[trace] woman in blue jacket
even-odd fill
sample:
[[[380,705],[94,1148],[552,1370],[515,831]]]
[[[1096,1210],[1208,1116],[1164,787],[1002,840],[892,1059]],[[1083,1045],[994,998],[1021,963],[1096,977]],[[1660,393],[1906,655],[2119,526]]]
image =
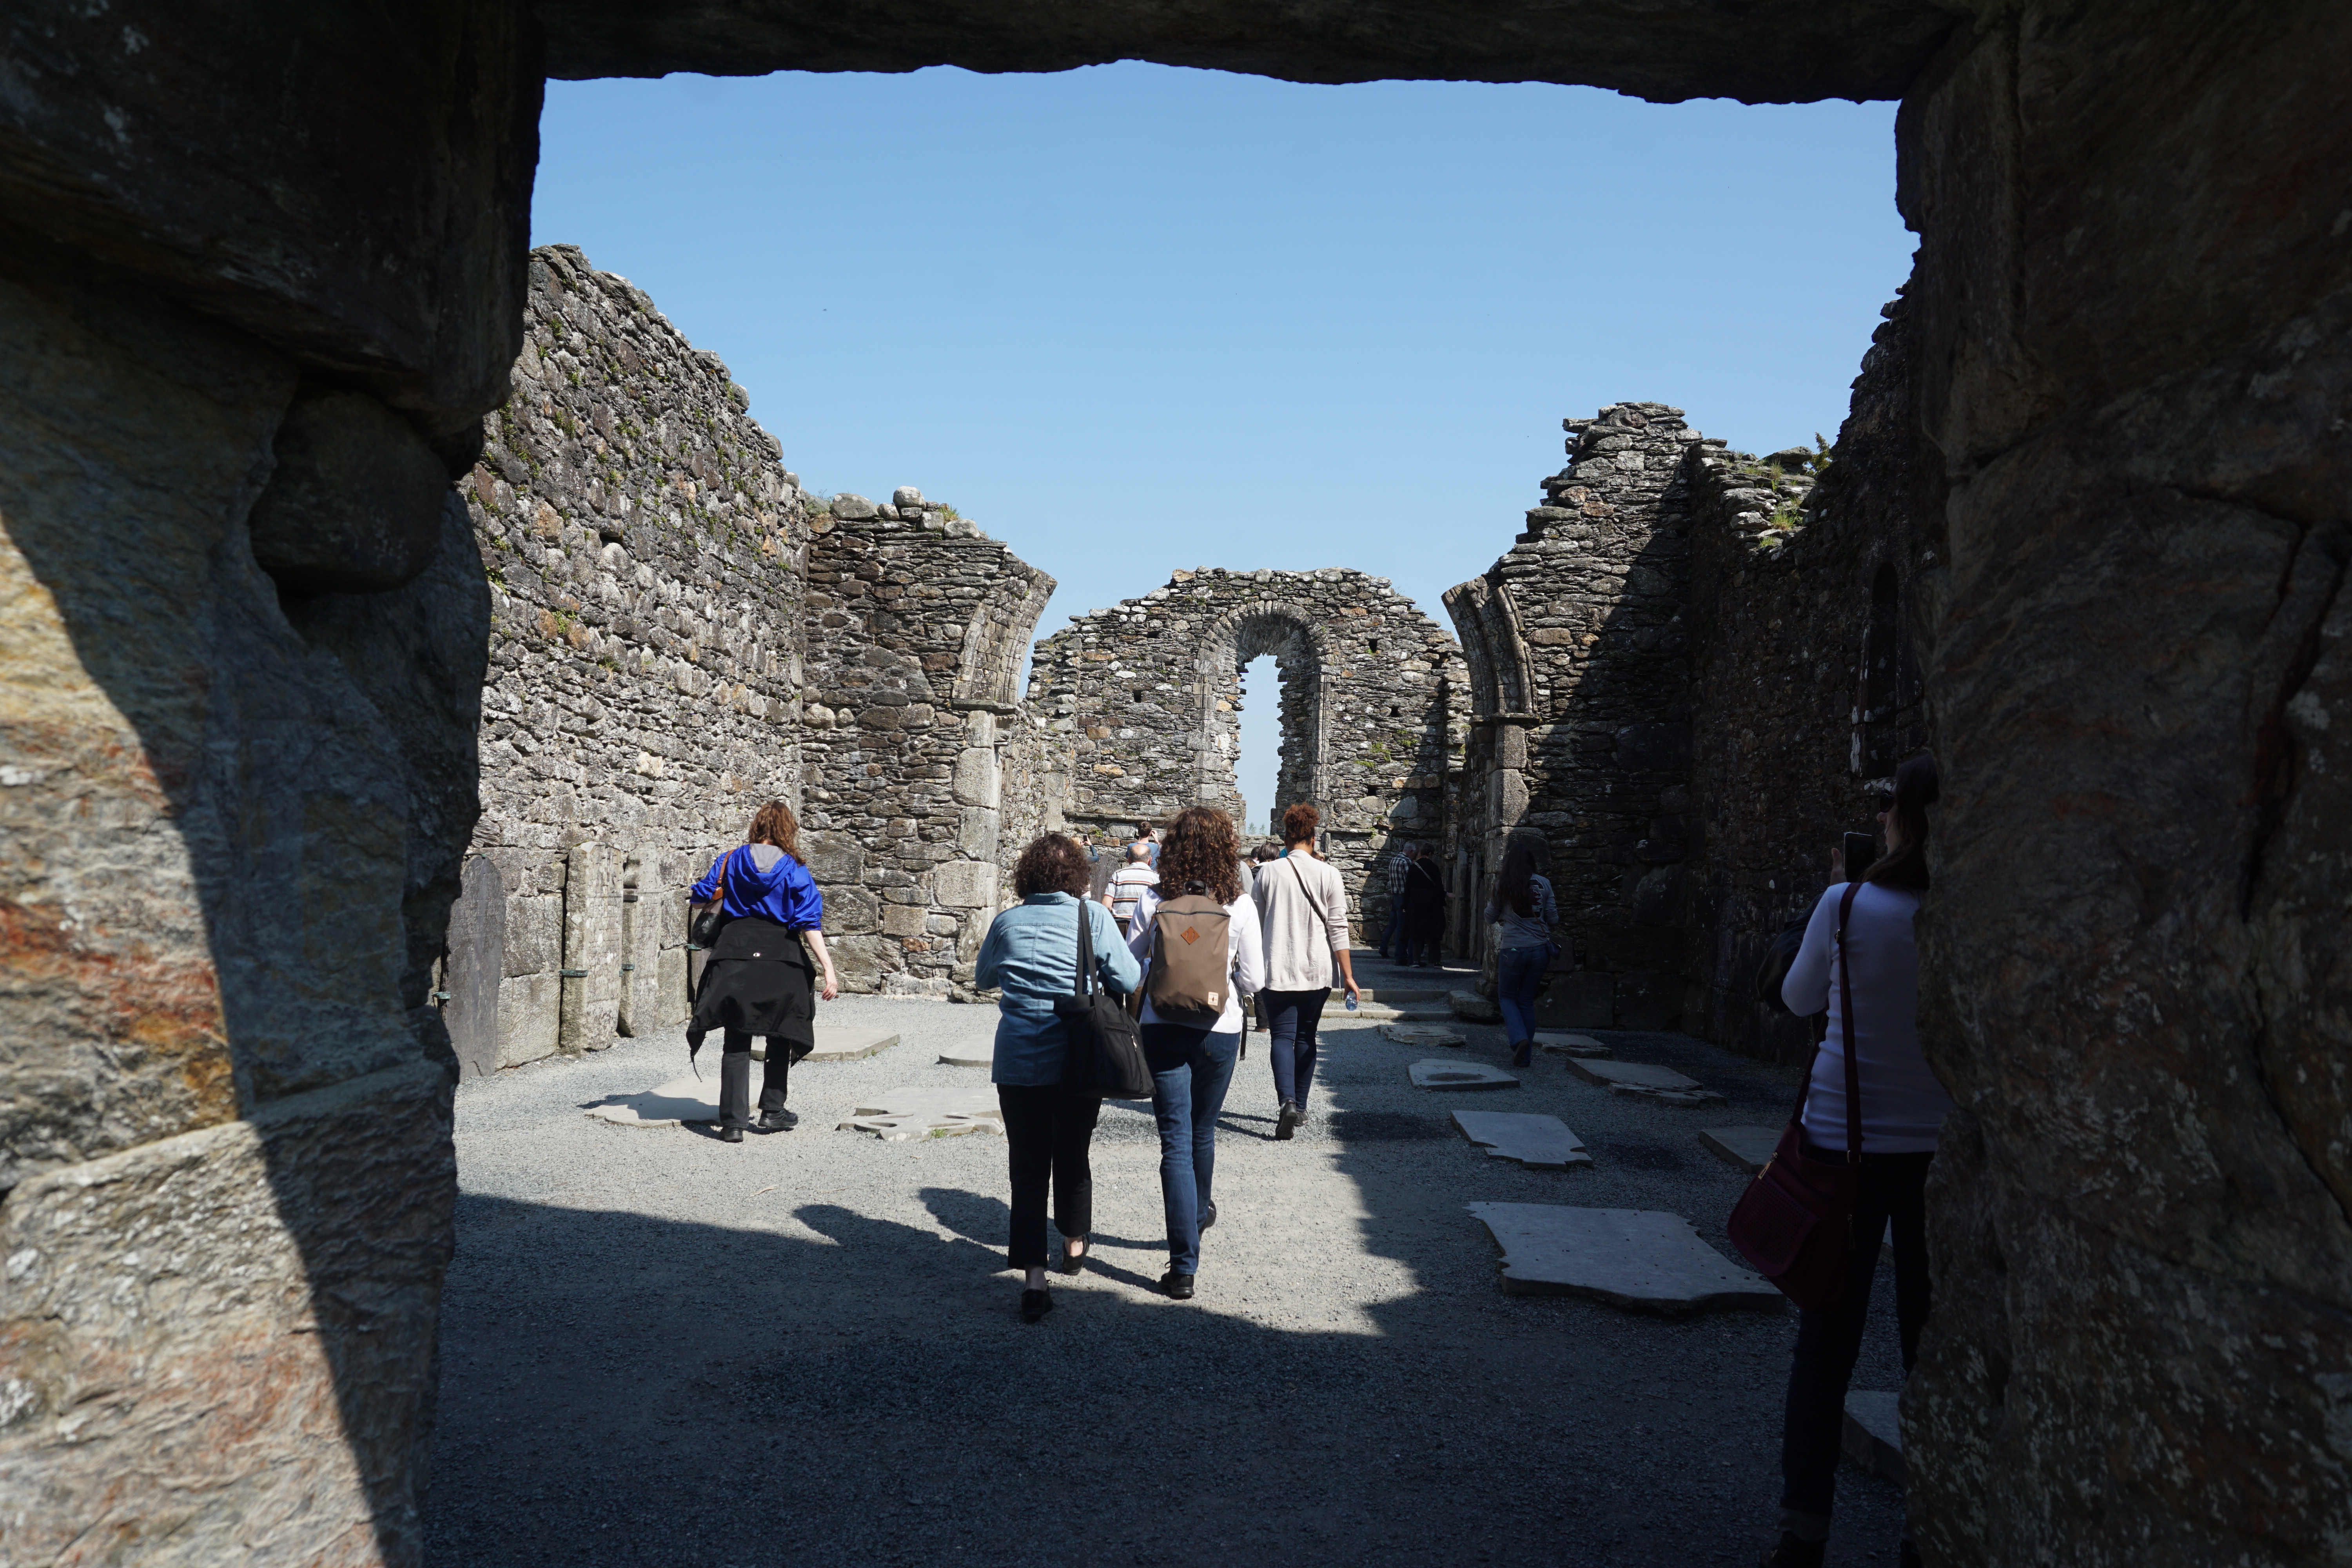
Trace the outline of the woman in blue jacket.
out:
[[[811,955],[822,965],[822,996],[829,1002],[838,994],[838,981],[821,931],[824,902],[813,877],[797,852],[797,822],[782,801],[772,801],[757,813],[743,844],[722,856],[690,891],[695,904],[720,903],[726,920],[708,955],[688,1030],[689,1046],[697,1047],[710,1030],[722,1030],[719,1137],[739,1143],[751,1121],[749,1088],[751,1037],[762,1035],[768,1046],[756,1131],[788,1131],[798,1120],[785,1108],[790,1064],[814,1049],[814,982]]]
[[[1016,864],[1013,887],[1022,902],[996,915],[984,938],[974,966],[976,986],[1002,989],[992,1069],[1008,1144],[1011,1190],[1010,1264],[1025,1271],[1020,1306],[1024,1322],[1037,1322],[1054,1305],[1045,1285],[1047,1189],[1053,1188],[1055,1226],[1065,1238],[1062,1272],[1075,1276],[1081,1268],[1091,1223],[1090,1142],[1102,1097],[1062,1088],[1066,1035],[1054,1005],[1075,992],[1078,963],[1078,921],[1087,921],[1098,984],[1121,995],[1133,990],[1141,972],[1107,907],[1087,898],[1092,868],[1083,847],[1066,835],[1046,834],[1030,843]]]

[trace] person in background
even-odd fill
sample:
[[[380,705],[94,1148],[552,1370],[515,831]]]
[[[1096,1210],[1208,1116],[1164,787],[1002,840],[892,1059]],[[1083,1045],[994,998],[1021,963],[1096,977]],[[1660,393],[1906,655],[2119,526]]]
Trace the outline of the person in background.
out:
[[[1940,794],[1935,761],[1923,753],[1897,768],[1890,804],[1880,815],[1885,848],[1855,889],[1843,943],[1853,1016],[1847,1017],[1837,974],[1838,916],[1847,888],[1842,851],[1832,856],[1832,884],[1819,899],[1782,989],[1783,1000],[1799,1016],[1828,1013],[1828,1032],[1811,1067],[1801,1126],[1806,1157],[1836,1164],[1848,1162],[1844,1053],[1854,1051],[1862,1101],[1863,1155],[1847,1300],[1838,1308],[1801,1311],[1784,1415],[1780,1537],[1763,1560],[1767,1568],[1819,1568],[1823,1562],[1840,1456],[1844,1399],[1866,1323],[1880,1239],[1892,1223],[1895,1303],[1902,1364],[1908,1374],[1931,1304],[1923,1189],[1951,1100],[1925,1062],[1916,1032],[1918,964],[1913,923],[1929,883],[1927,809]],[[1919,1558],[1906,1538],[1900,1561],[1914,1568]]]
[[[1019,903],[995,916],[975,959],[974,984],[1001,991],[992,1070],[1007,1141],[1011,1194],[1008,1259],[1025,1274],[1020,1309],[1024,1321],[1038,1322],[1054,1306],[1045,1283],[1047,1194],[1051,1185],[1055,1226],[1065,1239],[1061,1269],[1073,1276],[1081,1268],[1091,1226],[1090,1143],[1102,1098],[1062,1088],[1066,1034],[1055,1005],[1073,994],[1078,973],[1078,920],[1087,920],[1098,984],[1123,995],[1134,990],[1141,972],[1104,907],[1086,897],[1088,865],[1084,847],[1067,836],[1047,833],[1025,847],[1013,875]]]
[[[1139,830],[1136,839],[1128,847],[1130,858],[1139,847],[1143,849],[1146,861],[1154,870],[1158,868],[1161,849],[1156,826],[1145,824]]]
[[[1260,844],[1251,851],[1248,866],[1253,887],[1257,875],[1264,867],[1280,858],[1280,848],[1269,842]]]
[[[1314,852],[1320,816],[1314,805],[1299,803],[1283,813],[1283,832],[1290,852],[1259,876],[1253,894],[1265,944],[1265,988],[1258,993],[1258,1005],[1268,1030],[1270,1060],[1278,1102],[1276,1140],[1289,1141],[1305,1112],[1317,1060],[1317,1026],[1336,979],[1352,1003],[1359,994],[1352,974],[1345,886],[1339,873]]]
[[[1408,966],[1439,967],[1444,930],[1447,895],[1434,854],[1416,854],[1408,867],[1405,879],[1405,932],[1402,962]]]
[[[1118,921],[1122,942],[1130,934],[1137,901],[1144,890],[1158,884],[1158,874],[1150,868],[1143,843],[1139,840],[1128,846],[1126,863],[1114,872],[1100,900]]]
[[[797,850],[797,820],[784,801],[771,801],[753,816],[745,845],[728,850],[693,887],[689,894],[694,905],[719,904],[726,920],[708,955],[688,1034],[694,1048],[714,1028],[722,1034],[719,1129],[721,1141],[740,1143],[750,1121],[751,1037],[762,1036],[767,1045],[757,1130],[766,1133],[790,1130],[798,1120],[786,1107],[790,1065],[814,1049],[814,993],[811,955],[822,965],[822,996],[829,1002],[838,994],[838,981],[822,931],[823,897]]]
[[[1390,959],[1406,928],[1406,883],[1411,866],[1420,853],[1418,845],[1407,842],[1399,846],[1390,858],[1386,871],[1386,887],[1389,906],[1386,928],[1379,946],[1380,956],[1384,960]]]
[[[1533,1049],[1535,1000],[1557,950],[1551,936],[1559,919],[1552,886],[1537,869],[1537,841],[1528,834],[1515,834],[1507,843],[1485,917],[1501,924],[1497,955],[1497,997],[1512,1047],[1512,1066],[1523,1068],[1530,1064]]]
[[[1172,1300],[1191,1300],[1194,1294],[1202,1233],[1216,1221],[1213,1192],[1216,1121],[1231,1080],[1244,1026],[1239,997],[1258,992],[1263,983],[1263,948],[1255,905],[1243,892],[1238,837],[1229,817],[1214,808],[1193,805],[1178,814],[1169,831],[1159,887],[1146,890],[1139,901],[1130,947],[1148,975],[1146,994],[1139,1018],[1142,1047],[1154,1079],[1153,1106],[1161,1144],[1160,1174],[1171,1259],[1160,1286]],[[1160,1017],[1149,995],[1149,977],[1154,959],[1157,910],[1164,898],[1202,895],[1223,907],[1227,921],[1226,985],[1219,1013],[1208,1018],[1173,1021]]]

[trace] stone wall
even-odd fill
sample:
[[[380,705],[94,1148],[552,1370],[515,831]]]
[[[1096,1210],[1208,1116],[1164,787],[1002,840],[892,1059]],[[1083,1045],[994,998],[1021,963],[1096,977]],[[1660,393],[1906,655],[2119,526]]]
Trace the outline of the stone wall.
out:
[[[1828,879],[1828,856],[1843,832],[1875,832],[1873,790],[1889,787],[1895,765],[1927,744],[1918,647],[1919,584],[1938,564],[1941,542],[1919,501],[1906,303],[1887,305],[1832,455],[1781,452],[1769,464],[1711,449],[1695,455],[1692,595],[1694,703],[1690,854],[1657,911],[1679,917],[1685,935],[1683,1027],[1748,1054],[1794,1061],[1811,1048],[1810,1026],[1758,1001],[1753,976],[1772,935],[1809,913]]]
[[[1003,795],[999,726],[1017,713],[1017,683],[1031,633],[1055,583],[948,508],[902,487],[887,504],[838,495],[814,521],[806,607],[811,701],[803,742],[808,775],[807,847],[828,896],[828,930],[845,987],[854,990],[942,997],[967,993],[979,942],[998,904]]]
[[[1593,419],[1568,419],[1570,466],[1544,481],[1547,503],[1530,510],[1515,546],[1486,574],[1446,595],[1471,661],[1480,736],[1475,751],[1486,782],[1477,830],[1463,851],[1465,899],[1482,959],[1491,934],[1475,918],[1509,834],[1525,830],[1543,837],[1560,916],[1561,955],[1538,1003],[1547,1023],[1654,1029],[1680,1018],[1692,797],[1691,542],[1693,454],[1714,448],[1668,405],[1630,402],[1602,408]]]
[[[1385,886],[1371,871],[1395,840],[1442,837],[1448,771],[1457,764],[1468,672],[1451,637],[1382,580],[1345,569],[1291,572],[1177,571],[1166,585],[1114,607],[1080,616],[1039,644],[1028,697],[1044,723],[1070,726],[1072,756],[1067,818],[1098,837],[1167,818],[1193,803],[1215,805],[1241,823],[1260,805],[1274,814],[1304,799],[1323,811],[1325,852],[1344,874],[1356,922],[1386,918]],[[1276,657],[1285,732],[1276,802],[1244,803],[1235,783],[1244,668],[1265,653]]]
[[[685,889],[771,797],[800,804],[800,702],[807,503],[717,355],[693,348],[635,285],[593,268],[576,247],[554,245],[531,253],[524,341],[509,401],[485,420],[482,457],[459,487],[490,582],[489,686],[483,695],[480,820],[459,925],[477,943],[495,922],[499,960],[487,987],[443,984],[459,1057],[468,1073],[608,1045],[615,1035],[680,1026],[688,1012]],[[471,956],[467,943],[452,943],[451,982]]]

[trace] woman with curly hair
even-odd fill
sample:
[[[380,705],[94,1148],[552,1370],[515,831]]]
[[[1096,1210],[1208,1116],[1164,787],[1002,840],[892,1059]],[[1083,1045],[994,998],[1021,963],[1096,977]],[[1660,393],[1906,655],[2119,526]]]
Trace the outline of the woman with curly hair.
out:
[[[1162,1016],[1149,985],[1139,1021],[1142,1047],[1154,1079],[1153,1106],[1161,1144],[1160,1173],[1171,1261],[1160,1285],[1172,1300],[1192,1299],[1202,1229],[1213,1225],[1217,1213],[1212,1197],[1215,1123],[1231,1080],[1242,1036],[1241,996],[1255,994],[1263,984],[1264,958],[1258,913],[1244,889],[1238,837],[1230,817],[1216,809],[1195,805],[1179,813],[1166,834],[1159,866],[1160,882],[1139,899],[1130,946],[1155,980],[1169,968],[1168,931],[1225,944],[1213,966],[1199,964],[1197,951],[1188,951],[1187,970],[1210,974],[1216,1009]]]
[[[741,1142],[746,1129],[754,1127],[750,1112],[751,1037],[765,1037],[767,1051],[756,1131],[787,1131],[798,1120],[786,1108],[789,1066],[813,1050],[815,985],[811,956],[822,966],[822,996],[829,1002],[838,994],[838,981],[821,931],[824,900],[812,875],[797,852],[797,821],[787,804],[777,799],[760,808],[747,832],[747,844],[729,850],[690,890],[694,904],[719,903],[726,920],[709,952],[687,1037],[694,1049],[713,1028],[723,1032],[719,1126],[721,1141]]]
[[[1092,868],[1085,848],[1067,836],[1048,833],[1032,841],[1016,863],[1013,879],[1020,903],[994,917],[975,961],[975,984],[1002,991],[992,1069],[1008,1144],[1011,1194],[1009,1263],[1025,1272],[1021,1305],[1024,1321],[1037,1322],[1054,1306],[1046,1286],[1046,1198],[1051,1185],[1055,1228],[1065,1239],[1061,1271],[1075,1276],[1082,1267],[1091,1224],[1090,1143],[1102,1098],[1062,1087],[1066,1035],[1055,1004],[1072,994],[1077,976],[1079,921],[1087,921],[1098,984],[1121,995],[1133,991],[1140,973],[1108,908],[1087,897]]]

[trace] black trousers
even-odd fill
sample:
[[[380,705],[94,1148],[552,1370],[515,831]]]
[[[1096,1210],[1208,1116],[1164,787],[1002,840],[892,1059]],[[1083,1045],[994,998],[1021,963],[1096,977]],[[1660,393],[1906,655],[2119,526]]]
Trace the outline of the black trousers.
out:
[[[1787,1397],[1782,1451],[1782,1509],[1825,1517],[1831,1514],[1841,1448],[1844,1400],[1865,1327],[1882,1237],[1892,1220],[1897,1321],[1905,1373],[1915,1363],[1920,1333],[1930,1307],[1930,1285],[1924,1234],[1924,1188],[1932,1152],[1864,1156],[1853,1233],[1857,1246],[1845,1303],[1832,1309],[1802,1311]],[[1806,1144],[1807,1156],[1843,1165],[1845,1151],[1826,1151]]]
[[[1423,963],[1436,963],[1441,961],[1445,922],[1445,907],[1442,900],[1408,904],[1405,918],[1406,925],[1403,952],[1401,962],[1409,964]]]
[[[1092,1229],[1089,1147],[1101,1106],[1101,1096],[1072,1092],[1057,1086],[996,1085],[1007,1140],[1011,1190],[1009,1261],[1013,1268],[1044,1267],[1047,1262],[1045,1229],[1048,1186],[1053,1191],[1055,1228],[1065,1237],[1083,1237]]]
[[[751,1126],[750,1109],[751,1033],[729,1028],[723,1032],[720,1068],[719,1124],[740,1128]],[[787,1100],[792,1043],[774,1037],[768,1037],[759,1108],[762,1114],[783,1110]]]

